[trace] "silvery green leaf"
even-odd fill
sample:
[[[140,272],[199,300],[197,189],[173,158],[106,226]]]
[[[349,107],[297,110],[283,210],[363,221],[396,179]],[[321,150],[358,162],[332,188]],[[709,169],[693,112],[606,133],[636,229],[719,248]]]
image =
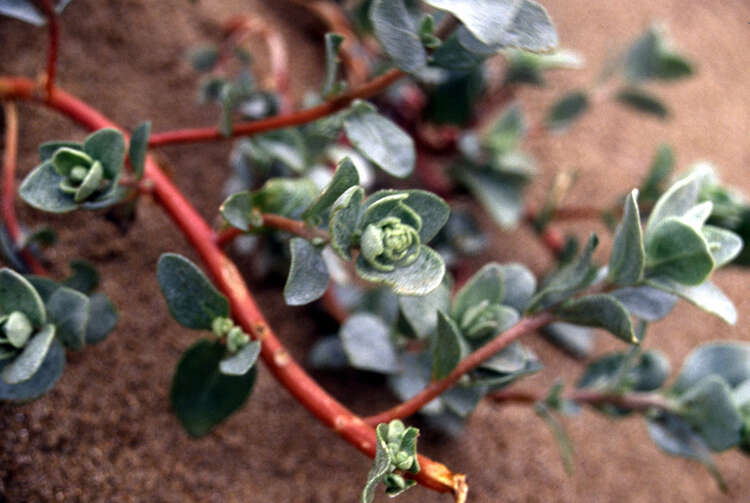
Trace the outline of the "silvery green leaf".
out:
[[[0,375],[5,383],[12,385],[21,383],[30,379],[39,369],[42,365],[54,339],[55,333],[55,326],[48,324],[32,337],[17,357],[4,366]]]
[[[646,285],[642,286],[620,288],[609,293],[624,305],[631,315],[646,321],[650,322],[658,320],[670,313],[677,301],[677,297],[673,294]]]
[[[457,385],[440,394],[440,398],[449,411],[463,418],[468,417],[474,410],[486,393],[486,390],[480,386],[465,386]]]
[[[694,206],[683,215],[682,220],[690,225],[699,231],[701,230],[706,221],[711,215],[713,208],[713,203],[710,201],[705,201]]]
[[[221,374],[219,366],[226,353],[225,345],[221,342],[201,339],[185,351],[180,359],[173,377],[170,395],[172,408],[183,426],[191,436],[198,437],[205,435],[215,426],[226,419],[246,402],[252,390],[257,374],[257,367],[252,367],[250,371],[240,376]]]
[[[463,356],[465,356],[460,332],[454,321],[443,313],[442,311],[438,311],[438,318],[436,336],[433,341],[432,352],[432,375],[434,380],[440,380],[446,377],[453,371],[460,361]]]
[[[82,143],[69,141],[52,141],[50,142],[46,142],[40,145],[39,148],[40,161],[43,163],[52,159],[53,155],[61,148],[68,148],[80,151],[82,151],[83,147]]]
[[[361,227],[378,221],[388,216],[397,216],[405,223],[411,225],[417,229],[422,243],[426,243],[432,240],[446,223],[450,215],[450,207],[442,198],[428,191],[416,189],[408,190],[400,190],[384,189],[376,192],[369,196],[365,202],[363,216],[360,223]],[[404,206],[417,217],[416,221],[412,222],[413,217],[404,214]]]
[[[365,157],[391,175],[401,178],[408,176],[413,171],[416,158],[415,146],[411,136],[389,119],[378,113],[369,105],[362,102],[355,102],[346,115],[344,121],[344,129],[347,137],[355,148]]]
[[[485,144],[494,151],[505,153],[515,150],[523,137],[526,126],[522,114],[520,105],[516,104],[512,104],[506,108],[487,134],[485,140]]]
[[[306,178],[295,179],[283,178],[271,178],[261,188],[253,192],[241,192],[229,196],[220,207],[220,211],[229,224],[244,231],[249,231],[253,227],[251,216],[254,209],[262,213],[271,213],[297,219],[307,207],[314,201],[318,194],[318,190],[312,181]]]
[[[376,487],[394,470],[389,453],[387,434],[388,426],[385,422],[376,426],[376,452],[372,466],[368,474],[366,483],[361,496],[361,503],[370,503],[373,501]]]
[[[500,264],[501,273],[505,291],[502,303],[512,307],[519,312],[523,312],[536,291],[537,282],[535,277],[531,271],[523,265],[518,263]]]
[[[39,27],[47,23],[46,15],[38,8],[34,1],[30,0],[2,0],[0,3],[0,15],[12,17]],[[59,15],[71,0],[57,0],[54,4],[54,10]]]
[[[701,179],[698,173],[694,173],[680,180],[674,184],[659,198],[651,212],[645,230],[645,238],[647,241],[658,224],[669,217],[681,217],[691,209],[697,202],[700,187]]]
[[[359,184],[359,176],[356,168],[349,158],[344,158],[338,165],[331,181],[310,206],[302,213],[302,218],[306,220],[314,220],[320,218],[329,211],[331,207],[342,194],[350,188]]]
[[[638,81],[651,79],[674,80],[688,76],[693,73],[692,67],[689,61],[671,50],[663,32],[658,26],[652,26],[629,48],[625,62],[625,69],[626,77],[632,81]]]
[[[258,341],[252,341],[246,345],[235,354],[224,358],[219,363],[219,369],[221,373],[225,375],[240,376],[245,375],[252,367],[255,363],[261,351],[261,343]]]
[[[561,320],[580,325],[602,328],[624,341],[634,344],[639,342],[635,335],[629,313],[625,307],[613,296],[605,294],[595,294],[582,297],[566,303],[554,311]]]
[[[734,232],[710,225],[706,225],[701,228],[701,232],[703,236],[708,243],[709,249],[714,260],[716,269],[730,262],[739,254],[743,247],[743,240]]]
[[[536,356],[516,340],[504,349],[482,363],[479,367],[498,373],[508,374],[523,371],[526,366],[527,360]]]
[[[639,212],[637,202],[638,192],[636,188],[627,196],[623,212],[623,217],[616,230],[612,248],[612,252],[609,263],[609,270],[608,274],[611,281],[619,285],[633,285],[642,279],[646,259]]]
[[[522,0],[520,8],[502,36],[500,46],[517,48],[535,52],[549,51],[558,45],[559,41],[557,33],[546,9],[541,5],[531,0]]]
[[[588,95],[583,91],[578,90],[567,93],[554,104],[550,110],[546,118],[546,124],[549,129],[560,130],[567,128],[587,110],[589,103]]]
[[[353,186],[348,189],[333,203],[329,225],[331,237],[330,244],[331,248],[344,260],[351,260],[351,255],[350,250],[361,212],[361,208],[364,197],[364,189],[359,186]]]
[[[356,271],[361,278],[374,283],[381,283],[387,285],[398,295],[426,295],[439,286],[445,273],[445,265],[439,254],[427,246],[421,245],[418,258],[412,263],[406,266],[397,268],[392,271],[385,272],[372,267],[361,254],[356,261]]]
[[[2,268],[0,271],[0,315],[8,315],[15,311],[18,311],[24,314],[35,328],[40,328],[47,320],[46,312],[43,300],[32,284],[25,278],[16,272],[8,268]]]
[[[723,378],[715,375],[711,375],[702,379],[696,384],[687,389],[679,398],[681,417],[694,427],[712,451],[721,451],[733,447],[739,443],[744,422],[734,404],[729,386]]]
[[[116,308],[106,296],[96,293],[89,297],[89,319],[86,326],[85,341],[86,345],[96,344],[105,338],[113,330],[117,323],[119,317]]]
[[[404,353],[400,359],[401,371],[397,374],[388,376],[388,383],[390,388],[393,392],[401,401],[405,401],[411,398],[420,392],[429,384],[431,376],[431,364],[429,356],[427,353],[416,355],[412,353]],[[444,412],[444,404],[441,398],[435,398],[420,409],[421,413],[432,416]]]
[[[316,369],[341,369],[346,368],[349,364],[348,356],[344,350],[340,338],[336,335],[331,335],[316,341],[308,353],[307,359],[310,365]]]
[[[704,440],[693,430],[689,424],[677,415],[662,413],[657,416],[646,418],[649,434],[658,447],[669,454],[696,460],[712,464],[710,452]]]
[[[84,260],[74,260],[70,262],[70,267],[72,274],[62,282],[63,285],[78,291],[84,294],[91,294],[99,286],[100,278],[96,268],[90,263]]]
[[[9,344],[16,348],[22,348],[33,333],[33,327],[30,321],[26,315],[19,311],[14,311],[7,315],[0,318],[4,323],[0,334],[4,333],[6,339]]]
[[[703,344],[691,352],[685,360],[673,388],[674,393],[682,394],[705,378],[711,375],[717,375],[721,377],[733,388],[750,379],[750,343],[743,341],[722,341]]]
[[[457,320],[461,320],[466,312],[471,308],[477,306],[483,301],[487,301],[488,304],[498,304],[502,303],[504,297],[505,291],[503,280],[503,272],[500,264],[494,263],[489,263],[484,266],[472,276],[460,290],[456,293],[451,311],[451,317]]]
[[[128,158],[136,179],[140,180],[143,175],[148,144],[148,140],[151,132],[151,121],[145,121],[138,125],[133,132],[130,140]]]
[[[61,376],[65,362],[65,352],[61,344],[58,340],[53,338],[49,348],[43,361],[31,378],[17,384],[8,384],[4,379],[0,379],[0,400],[21,402],[35,399],[50,390]],[[3,370],[11,362],[8,360],[0,361],[0,370]]]
[[[656,278],[649,281],[650,285],[661,290],[675,294],[690,302],[700,308],[719,317],[729,324],[734,325],[737,320],[737,312],[731,300],[716,286],[710,282],[705,282],[697,286],[685,286],[668,279]]]
[[[213,320],[218,317],[229,317],[229,303],[226,297],[215,288],[199,268],[185,257],[172,253],[164,253],[159,259],[157,266],[157,278],[171,315],[179,323],[187,328],[205,330],[211,330]]]
[[[83,151],[93,159],[101,162],[105,178],[112,181],[116,184],[121,174],[123,164],[125,157],[126,149],[124,137],[120,131],[110,128],[105,128],[97,131],[88,136],[84,142],[83,147]]]
[[[54,154],[52,158],[52,162],[57,172],[63,176],[69,176],[74,167],[78,166],[89,167],[95,161],[91,157],[81,150],[68,147],[60,147]]]
[[[340,47],[344,40],[343,36],[337,33],[325,33],[325,52],[326,56],[325,69],[325,78],[321,93],[324,98],[328,98],[336,94],[342,90],[345,84],[338,80],[339,67],[340,61],[338,54]]]
[[[86,328],[89,320],[90,303],[87,296],[74,289],[66,287],[59,287],[45,303],[49,314],[49,321],[55,325],[57,336],[66,347],[76,350],[82,349],[85,345]]]
[[[499,45],[504,43],[504,35],[521,8],[522,2],[518,0],[424,0],[430,5],[436,8],[447,11],[459,19],[468,30],[481,41],[489,45]]]
[[[591,234],[579,258],[552,274],[539,291],[532,299],[527,310],[533,313],[566,300],[577,292],[589,286],[596,278],[596,270],[591,263],[591,258],[598,243],[597,235]]]
[[[354,314],[345,321],[340,330],[340,337],[345,351],[349,359],[350,364],[355,368],[387,374],[397,374],[401,369],[394,345],[391,339],[390,330],[379,317],[369,314]]]
[[[461,169],[456,175],[469,190],[497,224],[506,229],[514,227],[519,221],[523,213],[523,198],[522,189],[526,182],[515,177],[492,172],[477,172]]]
[[[412,2],[404,0],[373,0],[370,8],[369,15],[375,34],[385,52],[394,62],[397,67],[408,73],[419,73],[427,64],[427,54],[418,34],[418,24],[417,14],[411,7]]]
[[[286,283],[284,289],[284,297],[286,304],[295,306],[307,304],[321,297],[328,287],[330,279],[327,267],[319,249],[303,238],[295,237],[290,240],[291,263]]]
[[[577,388],[588,388],[610,390],[621,390],[621,385],[630,390],[643,391],[651,391],[661,387],[669,375],[670,369],[669,361],[661,352],[649,351],[640,355],[637,360],[633,359],[629,353],[621,352],[611,353],[603,356],[588,365],[577,384]]]
[[[425,339],[434,333],[437,327],[438,319],[438,311],[448,311],[450,307],[451,290],[449,284],[444,280],[436,289],[424,296],[399,296],[399,303],[401,312],[411,328],[418,338]]]
[[[592,352],[594,348],[594,337],[589,328],[562,322],[555,322],[546,326],[541,329],[542,335],[553,344],[557,346],[575,358],[581,359],[589,356]]]
[[[652,277],[656,276],[667,277],[683,285],[694,286],[701,284],[708,278],[715,266],[708,244],[700,232],[677,217],[667,217],[654,226],[647,236],[645,246],[647,260],[646,262],[647,274]]]
[[[63,213],[75,210],[77,206],[73,199],[73,195],[65,192],[59,189],[59,185],[64,179],[55,169],[50,160],[36,167],[31,173],[26,176],[19,189],[19,195],[24,201],[35,208],[52,213]]]

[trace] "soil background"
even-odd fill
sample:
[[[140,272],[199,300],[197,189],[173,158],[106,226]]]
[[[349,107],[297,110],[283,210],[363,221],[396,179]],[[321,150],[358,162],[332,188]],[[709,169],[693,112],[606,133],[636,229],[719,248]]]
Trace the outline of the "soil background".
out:
[[[59,230],[59,244],[52,252],[56,275],[64,275],[66,261],[82,256],[99,266],[105,291],[121,309],[118,330],[104,343],[71,356],[61,382],[44,398],[26,406],[0,406],[0,501],[204,502],[356,502],[370,462],[322,426],[262,369],[250,404],[203,440],[189,440],[168,409],[168,388],[177,357],[197,337],[169,319],[153,276],[161,252],[174,251],[194,257],[182,238],[156,206],[144,200],[136,227],[124,238],[109,224],[80,214],[54,218],[17,205],[24,221],[50,224]],[[747,170],[750,159],[750,4],[745,0],[699,2],[687,0],[633,1],[544,0],[558,27],[563,46],[580,51],[587,59],[586,70],[553,73],[547,89],[522,91],[521,102],[531,117],[540,118],[549,102],[562,91],[591,84],[606,57],[625,45],[652,21],[665,21],[678,45],[697,62],[698,77],[658,89],[674,113],[668,122],[640,117],[611,103],[598,106],[567,133],[531,141],[528,145],[543,169],[531,193],[539,201],[554,171],[575,168],[582,174],[568,201],[604,205],[640,181],[658,144],[665,141],[676,147],[679,169],[698,159],[714,160],[725,180],[750,192]],[[308,13],[285,2],[159,0],[75,0],[63,14],[59,84],[128,128],[150,118],[154,131],[216,123],[215,107],[195,104],[197,77],[185,64],[185,49],[217,38],[219,22],[239,12],[258,12],[280,27],[291,48],[292,84],[296,94],[319,85],[322,39]],[[565,421],[577,449],[574,476],[566,476],[550,433],[529,408],[480,404],[463,432],[455,438],[424,430],[419,450],[468,475],[473,502],[709,502],[747,501],[750,497],[749,459],[732,452],[717,457],[731,491],[724,496],[701,465],[659,454],[638,417],[614,423],[589,411]],[[713,338],[749,339],[748,272],[732,269],[718,273],[716,280],[736,303],[741,318],[733,328],[683,303],[667,320],[654,325],[645,344],[668,352],[676,369],[692,347]],[[213,218],[220,201],[230,141],[221,144],[164,148],[159,154],[180,185],[203,214]],[[284,307],[277,286],[251,284],[271,323],[296,358],[303,359],[314,340],[315,323],[325,317],[313,309]],[[43,67],[46,32],[0,17],[0,74],[36,75]],[[50,139],[84,138],[85,132],[42,108],[21,105],[20,178],[36,164],[36,145]],[[367,414],[393,403],[378,378],[351,373],[342,375],[318,374],[325,386],[356,411]],[[515,235],[497,234],[485,259],[524,261],[540,274],[551,264],[544,250],[524,230]],[[547,365],[541,375],[520,386],[545,386],[560,374],[572,383],[581,366],[532,336],[528,341]],[[450,497],[415,488],[398,500],[449,502]],[[598,339],[597,353],[620,346],[602,334]],[[257,59],[261,74],[265,57],[260,49]]]

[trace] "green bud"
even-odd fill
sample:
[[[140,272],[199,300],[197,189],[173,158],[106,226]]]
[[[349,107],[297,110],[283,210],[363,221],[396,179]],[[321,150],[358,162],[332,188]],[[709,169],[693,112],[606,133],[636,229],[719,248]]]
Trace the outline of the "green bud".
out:
[[[401,440],[406,428],[403,422],[397,419],[394,419],[389,423],[388,428],[388,443],[397,442],[400,447]]]
[[[384,482],[388,488],[396,488],[400,490],[406,488],[406,482],[403,476],[396,474],[388,474],[384,480]]]
[[[10,344],[17,348],[23,347],[33,332],[33,328],[27,316],[21,312],[17,311],[12,311],[1,328],[7,339]]]
[[[386,217],[377,223],[368,225],[363,232],[360,242],[360,248],[363,256],[372,266],[381,271],[386,272],[392,271],[397,267],[407,266],[414,262],[418,257],[420,249],[420,241],[418,231],[411,226],[403,223],[398,217]]]
[[[88,172],[87,168],[79,165],[74,167],[71,171],[69,177],[71,181],[79,183],[83,181],[86,176]]]
[[[244,333],[240,327],[234,326],[227,335],[227,346],[228,350],[232,353],[236,353],[240,349],[249,343],[250,339],[248,335]]]
[[[215,336],[219,337],[223,337],[228,334],[230,330],[234,327],[234,323],[231,319],[223,317],[216,317],[212,322],[212,332]]]
[[[412,466],[414,462],[414,458],[408,453],[404,451],[399,451],[396,455],[393,460],[393,464],[400,470],[408,470]]]
[[[94,161],[92,165],[75,194],[74,200],[77,204],[84,201],[93,194],[100,189],[104,176],[103,167],[100,161]],[[71,180],[74,171],[79,167],[75,167],[71,173]]]

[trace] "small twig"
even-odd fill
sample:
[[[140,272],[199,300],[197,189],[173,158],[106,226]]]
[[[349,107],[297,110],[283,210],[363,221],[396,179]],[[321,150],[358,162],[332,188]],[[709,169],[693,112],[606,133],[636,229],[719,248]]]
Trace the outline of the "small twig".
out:
[[[311,241],[318,240],[325,242],[330,241],[330,234],[321,229],[311,227],[303,221],[291,219],[280,215],[268,213],[258,214],[259,220],[258,228],[265,227],[287,232]],[[245,231],[232,227],[217,233],[215,240],[217,246],[224,247],[237,237],[245,233]]]
[[[390,409],[364,419],[367,424],[373,426],[383,422],[388,422],[394,419],[407,417],[417,412],[425,405],[455,384],[462,376],[475,368],[522,336],[534,331],[552,322],[555,316],[546,312],[534,316],[523,318],[515,325],[463,359],[449,375],[441,380],[432,382],[419,393],[410,399]]]
[[[397,69],[392,69],[359,87],[314,107],[290,114],[276,116],[265,119],[236,124],[229,136],[223,135],[219,129],[214,127],[176,130],[153,134],[149,141],[149,146],[154,147],[172,144],[187,143],[208,142],[227,139],[240,136],[247,136],[278,129],[301,125],[325,117],[345,108],[356,99],[365,99],[380,92],[404,76],[403,72]]]
[[[15,104],[6,100],[3,104],[5,122],[5,149],[3,159],[2,198],[2,221],[14,246],[18,249],[24,261],[34,274],[45,274],[46,270],[29,249],[22,246],[22,232],[14,209],[15,193],[15,178],[17,162],[18,128],[18,116]]]
[[[606,391],[590,389],[577,389],[564,394],[563,398],[579,404],[598,405],[608,404],[631,410],[642,411],[657,409],[668,411],[675,411],[675,404],[659,393],[615,393]],[[513,403],[532,404],[545,399],[545,393],[530,391],[503,390],[488,396],[495,402],[503,404]]]

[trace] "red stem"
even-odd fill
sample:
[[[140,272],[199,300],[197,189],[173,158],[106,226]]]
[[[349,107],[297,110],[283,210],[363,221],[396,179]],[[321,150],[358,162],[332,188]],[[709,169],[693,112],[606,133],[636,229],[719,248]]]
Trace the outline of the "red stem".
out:
[[[419,393],[410,399],[388,410],[364,419],[367,424],[372,426],[398,418],[405,418],[417,412],[425,405],[451,387],[465,374],[477,367],[483,362],[503,349],[522,336],[540,328],[552,322],[554,318],[550,313],[542,313],[538,315],[521,319],[517,324],[488,343],[481,347],[459,362],[456,368],[445,378],[431,383]]]
[[[18,128],[18,118],[15,104],[11,102],[3,102],[6,132],[5,139],[5,149],[3,159],[2,186],[2,219],[13,245],[20,250],[21,256],[26,264],[34,274],[46,274],[46,270],[29,249],[25,248],[21,249],[22,233],[14,208],[15,194],[15,177],[17,162]]]
[[[235,124],[230,136],[225,136],[216,127],[175,130],[151,135],[149,146],[154,147],[172,144],[185,143],[208,142],[227,139],[232,137],[245,136],[299,125],[314,121],[334,113],[345,108],[356,99],[365,99],[380,92],[405,75],[399,69],[393,69],[351,91],[312,108],[289,114],[276,116],[265,119]]]
[[[309,226],[303,221],[291,219],[280,215],[268,213],[263,213],[259,215],[262,221],[262,227],[272,228],[290,233],[308,240],[321,239],[327,242],[331,239],[329,233],[321,229],[314,228]],[[219,233],[215,239],[217,245],[223,248],[236,237],[245,233],[241,230],[236,228],[229,228]]]
[[[375,453],[375,430],[324,391],[290,355],[273,332],[260,311],[235,264],[216,245],[214,232],[152,158],[147,155],[144,178],[152,183],[154,198],[183,233],[198,254],[219,288],[229,298],[234,320],[257,340],[262,341],[261,357],[275,378],[303,405],[323,423],[366,455],[373,457]],[[0,97],[39,101],[71,118],[91,130],[107,127],[120,128],[97,111],[68,93],[56,87],[46,102],[36,95],[33,81],[22,78],[0,78]],[[453,473],[442,464],[420,455],[419,460],[421,471],[413,477],[424,486],[440,492],[452,492],[458,496],[465,495],[465,476]]]
[[[50,96],[55,84],[57,63],[59,48],[59,24],[56,12],[53,5],[52,0],[42,0],[38,2],[47,18],[48,25],[49,41],[47,56],[47,64],[45,88],[48,97]]]

